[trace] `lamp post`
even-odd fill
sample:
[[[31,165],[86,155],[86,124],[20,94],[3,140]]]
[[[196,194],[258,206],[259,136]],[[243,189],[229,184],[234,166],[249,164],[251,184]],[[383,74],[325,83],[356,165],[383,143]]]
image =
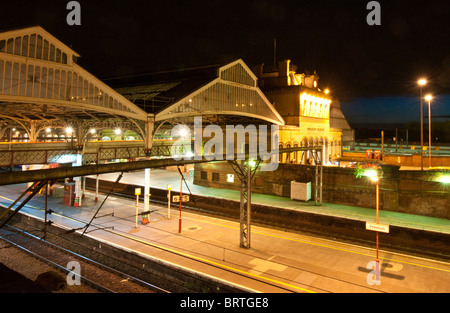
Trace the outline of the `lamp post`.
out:
[[[135,227],[137,230],[138,226],[138,212],[139,200],[139,196],[141,193],[141,188],[135,188],[136,202],[136,206],[135,223]]]
[[[170,214],[171,198],[171,194],[172,184],[167,184],[168,196],[168,219],[170,219]]]
[[[431,108],[430,110],[432,96],[429,94],[425,96],[425,98],[428,102],[428,110],[429,128],[429,153],[428,151],[429,159],[429,168],[431,168]]]
[[[427,82],[424,78],[418,80],[418,83],[420,87],[420,115],[421,131],[420,136],[421,134],[421,170],[423,170],[423,113],[422,94],[422,88]]]
[[[183,176],[178,166],[178,170],[180,173],[180,186],[179,203],[179,233],[181,233],[182,227],[182,184]]]
[[[376,183],[376,225],[379,226],[379,177],[380,175],[377,170],[373,169],[370,169],[365,171],[363,175],[369,178],[370,178],[371,181]],[[376,252],[375,269],[375,273],[376,281],[380,282],[380,274],[379,253],[379,231],[376,231]]]
[[[379,224],[379,179],[377,175],[371,177],[371,180],[376,183],[376,224]],[[376,235],[376,259],[377,269],[377,273],[379,273],[379,237],[379,233],[377,230]],[[378,275],[377,280],[379,280],[379,274]]]

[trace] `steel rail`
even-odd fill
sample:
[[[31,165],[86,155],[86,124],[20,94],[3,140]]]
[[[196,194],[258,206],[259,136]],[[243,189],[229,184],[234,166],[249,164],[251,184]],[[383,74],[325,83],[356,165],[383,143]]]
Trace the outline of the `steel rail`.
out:
[[[164,293],[170,293],[170,292],[133,276],[106,265],[98,262],[73,251],[67,249],[63,247],[39,237],[22,229],[15,227],[11,225],[6,225],[16,231],[21,233],[38,241],[46,244],[51,247],[81,259],[84,261],[106,270],[114,273],[119,276],[123,277],[159,292]],[[16,246],[23,249],[37,257],[48,261],[52,263],[59,268],[67,272],[71,272],[70,270],[47,259],[19,245],[20,244],[12,243]],[[98,286],[105,291],[111,293],[115,293],[109,289],[98,284],[84,277],[79,275],[83,279],[93,285]],[[9,241],[2,236],[0,238]]]
[[[55,268],[66,273],[70,273],[71,271],[67,268],[48,259],[12,241],[0,235],[0,239],[17,248],[31,255],[37,259],[45,263],[50,265]],[[87,278],[76,273],[72,273],[75,275],[80,277],[80,279],[89,285],[102,292],[107,293],[115,293],[115,292]]]

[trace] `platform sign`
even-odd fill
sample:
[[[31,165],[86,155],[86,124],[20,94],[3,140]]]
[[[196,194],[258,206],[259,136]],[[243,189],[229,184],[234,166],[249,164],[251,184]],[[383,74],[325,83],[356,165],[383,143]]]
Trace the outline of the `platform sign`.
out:
[[[167,190],[172,190],[172,184],[167,184]]]
[[[189,195],[182,195],[181,203],[182,202],[189,202]],[[180,202],[180,196],[173,196],[173,202]]]
[[[366,230],[379,231],[377,232],[389,233],[389,225],[373,223],[366,222]]]

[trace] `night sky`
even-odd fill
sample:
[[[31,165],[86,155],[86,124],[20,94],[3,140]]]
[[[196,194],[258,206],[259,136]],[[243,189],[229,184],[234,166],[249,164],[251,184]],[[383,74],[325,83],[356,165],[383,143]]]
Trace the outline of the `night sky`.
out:
[[[402,106],[418,107],[419,91],[416,80],[424,75],[430,82],[426,88],[436,96],[436,104],[440,104],[439,115],[450,115],[450,53],[450,0],[411,1],[401,0],[378,1],[381,6],[381,26],[369,26],[365,20],[369,12],[366,0],[288,0],[252,0],[134,1],[111,1],[81,0],[81,26],[69,26],[66,22],[68,1],[17,1],[2,0],[0,14],[0,30],[39,25],[80,54],[79,64],[97,77],[104,78],[223,63],[241,57],[250,67],[258,63],[273,64],[273,45],[275,37],[277,44],[277,60],[289,58],[297,67],[299,72],[317,71],[320,77],[319,87],[328,87],[341,102],[344,112],[350,120],[361,120],[365,116],[376,121],[395,116],[405,118],[406,113],[415,118],[420,110],[412,108],[403,111]],[[377,109],[366,110],[372,103],[377,103]],[[395,102],[385,101],[387,97]]]

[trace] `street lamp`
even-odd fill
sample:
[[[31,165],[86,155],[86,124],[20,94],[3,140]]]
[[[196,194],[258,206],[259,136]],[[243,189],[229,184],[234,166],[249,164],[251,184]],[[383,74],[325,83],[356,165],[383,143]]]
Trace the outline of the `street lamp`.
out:
[[[420,87],[420,114],[421,132],[421,170],[423,170],[423,113],[422,94],[422,87],[427,84],[427,83],[426,79],[422,79],[424,78],[418,80],[418,84]]]
[[[369,177],[371,181],[376,183],[376,226],[380,225],[379,222],[379,181],[381,174],[375,169],[368,169],[364,171],[363,176]],[[376,280],[380,282],[380,274],[379,253],[379,233],[380,232],[376,231],[376,255],[375,268]]]
[[[431,168],[431,112],[431,108],[430,110],[432,96],[433,95],[429,94],[425,96],[425,98],[428,102],[428,110],[429,128],[429,153],[428,151],[429,157],[429,168]]]

